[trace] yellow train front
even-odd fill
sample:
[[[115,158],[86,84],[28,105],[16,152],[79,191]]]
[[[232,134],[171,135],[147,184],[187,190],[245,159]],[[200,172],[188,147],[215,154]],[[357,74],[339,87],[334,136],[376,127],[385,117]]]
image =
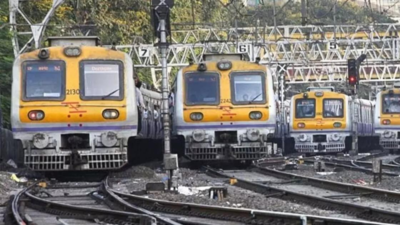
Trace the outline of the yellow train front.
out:
[[[19,159],[23,158],[24,164],[36,171],[91,170],[111,170],[120,168],[127,163],[127,147],[128,139],[137,134],[137,112],[133,79],[133,67],[131,59],[127,54],[98,46],[98,39],[94,37],[63,37],[61,38],[49,38],[49,47],[22,54],[15,59],[13,70],[12,99],[12,127],[15,139],[21,140],[24,151],[18,153]]]
[[[373,125],[373,116],[374,106],[371,101],[360,99],[353,99],[345,94],[334,92],[333,88],[327,88],[310,88],[307,92],[295,95],[291,100],[291,108],[289,130],[289,134],[292,145],[287,147],[299,152],[308,153],[332,153],[353,150],[352,144],[353,132],[355,132],[358,138],[359,151],[368,151],[378,147],[379,138],[374,134]],[[353,128],[352,119],[357,120],[357,128]]]
[[[265,157],[272,151],[273,145],[269,140],[275,132],[276,115],[276,106],[274,100],[272,76],[265,66],[242,60],[239,55],[206,55],[203,63],[191,65],[180,70],[177,75],[172,87],[171,98],[171,111],[173,119],[173,133],[184,150],[184,155],[192,161],[249,161]]]

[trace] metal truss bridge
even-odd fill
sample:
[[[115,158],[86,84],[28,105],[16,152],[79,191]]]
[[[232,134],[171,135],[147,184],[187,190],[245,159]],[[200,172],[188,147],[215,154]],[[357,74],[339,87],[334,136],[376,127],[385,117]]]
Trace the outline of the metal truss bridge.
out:
[[[360,76],[361,82],[391,82],[400,81],[400,39],[399,34],[400,24],[375,24],[374,26],[348,25],[326,26],[293,26],[265,27],[211,28],[199,28],[173,31],[171,36],[172,42],[169,47],[168,54],[168,67],[183,67],[187,65],[190,59],[196,62],[200,62],[204,53],[246,53],[251,61],[255,61],[258,56],[261,63],[271,67],[276,81],[277,81],[275,74],[277,63],[287,63],[286,80],[289,84],[307,83],[344,82],[347,77],[347,59],[356,58],[363,53],[367,54],[367,59],[360,68]],[[10,26],[14,34],[13,38],[14,54],[17,55],[29,49],[29,45],[33,44],[38,47],[44,34],[46,26],[57,8],[63,4],[64,0],[53,0],[53,6],[42,21],[36,24],[28,20],[21,9],[22,2],[18,0],[10,0],[10,25],[15,24],[19,16],[27,21],[30,26],[30,31],[20,31],[18,26]],[[160,54],[157,46],[136,41],[129,45],[117,45],[116,48],[129,54],[135,62],[135,68],[150,68],[154,85],[158,88],[161,77],[157,70],[161,68]],[[24,47],[19,47],[17,38],[21,35],[32,35],[30,39]]]

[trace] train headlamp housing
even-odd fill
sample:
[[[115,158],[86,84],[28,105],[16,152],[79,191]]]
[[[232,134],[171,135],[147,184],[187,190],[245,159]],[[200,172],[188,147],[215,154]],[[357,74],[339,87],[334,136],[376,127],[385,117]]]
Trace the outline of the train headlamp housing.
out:
[[[48,136],[45,134],[41,133],[38,133],[33,136],[32,143],[35,147],[39,149],[43,149],[47,147],[49,143],[49,136]]]
[[[40,49],[38,54],[38,58],[43,59],[41,60],[48,59],[50,55],[50,54],[48,49]]]
[[[308,93],[303,93],[303,97],[306,98],[308,98]]]
[[[299,128],[305,128],[305,124],[303,123],[298,123],[297,126]]]
[[[246,134],[248,139],[251,141],[255,141],[259,140],[260,136],[260,131],[256,129],[251,129],[247,130]]]
[[[298,137],[299,141],[303,142],[307,141],[308,138],[306,134],[300,134]]]
[[[191,113],[190,115],[190,119],[194,121],[199,121],[203,119],[203,115],[202,113],[194,112],[196,113]]]
[[[103,116],[103,118],[108,119],[117,119],[119,116],[119,111],[115,109],[105,109],[102,114]]]
[[[32,110],[34,111],[30,111],[28,114],[28,118],[31,120],[34,120],[39,121],[44,119],[45,115],[43,111],[39,110]]]
[[[383,125],[390,125],[391,123],[391,121],[387,119],[386,119],[382,121]]]
[[[101,141],[104,146],[108,147],[112,147],[116,145],[118,141],[117,134],[113,132],[110,131],[110,132],[105,133],[101,134]]]
[[[383,136],[385,138],[390,138],[395,135],[394,134],[394,133],[390,131],[384,131]]]
[[[66,47],[63,52],[65,53],[63,54],[69,57],[77,57],[81,55],[81,49],[78,47]]]
[[[200,63],[198,66],[197,70],[202,72],[207,71],[207,67],[205,63]]]
[[[317,91],[319,92],[315,92],[315,96],[317,97],[321,97],[325,94],[323,92]]]
[[[232,63],[228,61],[220,61],[222,62],[218,62],[217,65],[218,69],[221,70],[228,70],[232,68]]]
[[[262,113],[258,111],[252,111],[254,112],[250,112],[249,117],[250,119],[255,120],[260,120],[262,117]]]
[[[339,128],[343,125],[339,122],[336,122],[333,124],[334,128]]]
[[[339,134],[335,133],[331,136],[331,139],[334,141],[339,141],[340,139],[340,138]]]
[[[201,142],[205,140],[206,136],[205,131],[201,130],[194,130],[192,133],[192,137],[194,141],[199,142]]]

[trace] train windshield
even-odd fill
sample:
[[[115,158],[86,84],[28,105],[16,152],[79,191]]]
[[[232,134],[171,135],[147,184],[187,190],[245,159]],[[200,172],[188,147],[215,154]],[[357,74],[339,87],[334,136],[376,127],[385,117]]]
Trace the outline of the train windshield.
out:
[[[44,61],[40,62],[36,61],[30,62],[24,62],[24,78],[25,82],[24,99],[29,100],[53,99],[55,100],[64,98],[65,94],[65,65],[63,61]]]
[[[265,81],[264,77],[266,77],[261,73],[232,73],[232,99],[234,104],[242,104],[261,103],[266,103],[265,88]]]
[[[400,113],[400,94],[384,94],[382,97],[382,109],[383,113]]]
[[[343,117],[343,100],[341,99],[324,99],[323,102],[323,117],[327,118],[332,117],[332,118]]]
[[[219,104],[219,75],[216,73],[189,73],[185,75],[185,83],[186,101],[186,105],[214,105]]]
[[[122,63],[118,62],[103,62],[99,63],[98,61],[91,62],[85,61],[81,67],[81,95],[82,99],[108,99],[113,100],[118,99],[122,99],[123,95],[123,80]]]
[[[315,99],[297,99],[296,102],[296,118],[314,118],[315,116]]]

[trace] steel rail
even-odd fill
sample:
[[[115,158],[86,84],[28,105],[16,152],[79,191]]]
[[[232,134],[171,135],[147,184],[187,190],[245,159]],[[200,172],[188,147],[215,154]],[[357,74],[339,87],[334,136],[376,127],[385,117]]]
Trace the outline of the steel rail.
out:
[[[11,213],[5,216],[6,224],[17,224],[22,225],[29,224],[33,222],[28,215],[24,214],[25,207],[27,207],[47,213],[62,216],[62,217],[86,220],[94,220],[96,219],[127,224],[136,224],[155,225],[157,221],[154,217],[142,214],[113,210],[78,206],[60,203],[34,196],[30,191],[37,187],[38,182],[17,193],[10,204],[11,209]],[[77,186],[70,186],[68,187],[76,188],[80,187],[79,185]],[[88,187],[88,185],[83,185],[83,187]],[[93,185],[94,188],[97,185]]]
[[[324,224],[328,225],[335,224],[383,224],[373,222],[349,219],[345,219],[329,217],[306,215],[291,213],[285,213],[272,211],[256,210],[241,208],[234,208],[188,203],[166,201],[168,200],[153,199],[135,195],[123,193],[115,190],[111,190],[117,195],[125,199],[129,202],[135,205],[139,205],[144,208],[150,210],[164,213],[177,214],[188,216],[200,217],[219,220],[242,222],[249,224],[271,224],[277,222],[280,224]]]
[[[253,165],[252,171],[266,175],[286,179],[297,179],[309,185],[317,187],[334,191],[349,193],[369,193],[368,195],[369,197],[390,202],[400,203],[400,193],[392,191],[387,190],[368,187],[357,185],[338,182],[322,179],[304,176],[271,169],[263,168],[259,166]]]
[[[139,213],[148,215],[157,219],[157,220],[169,225],[180,225],[181,223],[176,222],[168,218],[161,216],[150,211],[137,206],[129,203],[120,197],[112,191],[110,186],[109,185],[109,179],[108,177],[103,181],[101,189],[105,193],[107,194],[106,203],[107,204],[111,207],[118,207],[122,209],[124,211],[133,211]]]
[[[369,174],[371,174],[373,173],[371,169],[364,168],[359,166],[355,166],[352,162],[352,161],[345,162],[345,161],[336,162],[332,162],[325,160],[323,160],[326,166],[333,167],[340,167],[345,168],[351,170],[362,172]],[[393,176],[399,176],[400,174],[396,173],[386,172],[382,172],[382,175]],[[317,161],[316,160],[308,159],[304,159],[304,163],[312,164]]]
[[[253,191],[259,193],[273,196],[285,200],[292,201],[298,203],[300,202],[306,204],[316,207],[322,208],[326,210],[336,210],[342,212],[346,214],[373,221],[380,222],[389,223],[393,223],[400,224],[400,213],[378,209],[370,207],[362,206],[350,203],[342,202],[324,198],[295,192],[281,189],[241,179],[235,178],[226,174],[217,171],[211,168],[207,167],[206,172],[211,175],[227,178],[233,178],[237,180],[236,185],[242,188]]]

